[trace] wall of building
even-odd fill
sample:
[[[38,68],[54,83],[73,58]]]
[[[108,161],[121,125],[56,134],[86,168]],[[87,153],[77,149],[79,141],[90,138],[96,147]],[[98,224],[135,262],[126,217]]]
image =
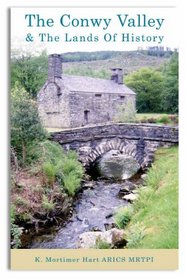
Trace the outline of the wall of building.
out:
[[[104,123],[115,120],[118,115],[119,111],[119,107],[124,105],[124,104],[128,103],[128,100],[132,100],[131,101],[130,105],[133,106],[133,111],[135,107],[135,95],[128,95],[112,93],[99,93],[83,92],[85,93],[79,92],[74,92],[69,95],[70,120],[70,127],[78,127],[87,125],[91,124]]]
[[[40,118],[44,127],[55,128],[65,128],[70,126],[70,119],[68,105],[68,93],[67,89],[63,86],[61,81],[57,82],[47,82],[41,90],[38,95],[38,109]]]

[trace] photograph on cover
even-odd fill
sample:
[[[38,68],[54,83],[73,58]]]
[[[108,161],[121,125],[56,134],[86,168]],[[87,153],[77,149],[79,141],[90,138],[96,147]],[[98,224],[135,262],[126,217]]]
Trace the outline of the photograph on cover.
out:
[[[11,94],[10,120],[11,126],[11,191],[10,204],[11,250],[32,249],[103,249],[101,251],[119,249],[161,249],[178,250],[178,45],[174,44],[175,30],[171,21],[172,10],[115,8],[97,9],[92,14],[92,9],[54,8],[11,8],[11,52],[10,56]]]

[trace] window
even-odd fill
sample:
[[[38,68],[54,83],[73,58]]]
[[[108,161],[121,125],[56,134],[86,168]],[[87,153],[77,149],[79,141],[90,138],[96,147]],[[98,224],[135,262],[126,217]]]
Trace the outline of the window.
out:
[[[95,94],[95,97],[101,97],[103,95],[101,94]]]
[[[120,98],[120,99],[124,100],[122,99],[125,99],[125,96],[121,95]]]

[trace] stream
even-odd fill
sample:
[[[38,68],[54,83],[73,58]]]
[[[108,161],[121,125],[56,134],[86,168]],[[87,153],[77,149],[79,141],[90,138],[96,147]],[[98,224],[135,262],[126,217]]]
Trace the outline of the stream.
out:
[[[141,180],[140,175],[136,175],[136,177],[132,179],[119,182],[112,182],[108,180],[90,181],[84,183],[81,191],[78,195],[76,200],[74,203],[74,208],[73,213],[71,217],[66,223],[66,225],[61,228],[56,232],[53,232],[52,227],[49,234],[42,234],[42,236],[36,236],[32,238],[32,244],[27,248],[36,249],[34,248],[48,249],[65,248],[70,249],[70,248],[74,249],[79,247],[78,245],[78,241],[80,234],[90,231],[105,231],[115,227],[114,215],[118,208],[128,205],[128,201],[123,199],[125,192],[129,194],[136,186],[142,183]]]

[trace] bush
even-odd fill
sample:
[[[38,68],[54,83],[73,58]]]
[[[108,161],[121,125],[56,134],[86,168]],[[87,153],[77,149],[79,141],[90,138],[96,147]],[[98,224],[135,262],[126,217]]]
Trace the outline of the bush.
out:
[[[116,214],[115,217],[115,221],[118,228],[121,229],[125,228],[126,226],[129,222],[133,214],[133,207],[131,206],[126,206],[121,208],[120,208]]]
[[[42,205],[43,209],[47,211],[48,212],[49,212],[53,211],[55,207],[55,202],[54,204],[51,200],[50,202],[48,198],[46,195],[43,195]]]
[[[20,163],[25,164],[27,151],[28,147],[34,143],[43,140],[47,135],[40,122],[38,112],[37,106],[36,102],[31,99],[28,94],[24,89],[19,86],[15,86],[11,91],[11,145],[14,149],[18,157]]]
[[[66,189],[68,194],[71,196],[74,196],[76,191],[79,189],[81,180],[76,176],[74,172],[70,172],[69,174],[63,177],[63,183],[64,189]]]
[[[72,152],[68,152],[64,158],[62,158],[64,159],[59,161],[56,167],[56,175],[61,184],[70,196],[74,196],[76,191],[77,191],[80,186],[81,180],[84,173],[84,170],[81,164],[77,159],[77,157],[76,153]]]
[[[48,181],[46,181],[50,184],[48,185],[53,185],[53,184],[55,180],[56,170],[54,165],[49,162],[45,162],[43,165],[43,172],[46,176]]]
[[[104,241],[99,238],[97,238],[95,247],[93,248],[98,249],[111,249],[111,245],[105,241]]]
[[[36,162],[38,162],[38,167],[37,171],[43,172],[47,179],[47,183],[52,186],[56,181],[61,185],[61,190],[65,189],[69,195],[74,195],[76,191],[79,187],[84,171],[82,164],[78,160],[76,151],[69,151],[65,153],[61,146],[57,143],[51,142],[47,140],[38,144],[34,148],[34,146],[30,147],[29,152],[29,156],[32,156]]]
[[[169,124],[172,123],[172,122],[168,115],[163,115],[162,117],[158,118],[156,122],[159,123],[165,124]]]
[[[10,211],[10,225],[11,241],[11,247],[16,249],[20,247],[21,245],[21,240],[20,238],[22,234],[22,228],[17,225],[16,223],[15,225],[15,207],[13,206],[11,206]]]

